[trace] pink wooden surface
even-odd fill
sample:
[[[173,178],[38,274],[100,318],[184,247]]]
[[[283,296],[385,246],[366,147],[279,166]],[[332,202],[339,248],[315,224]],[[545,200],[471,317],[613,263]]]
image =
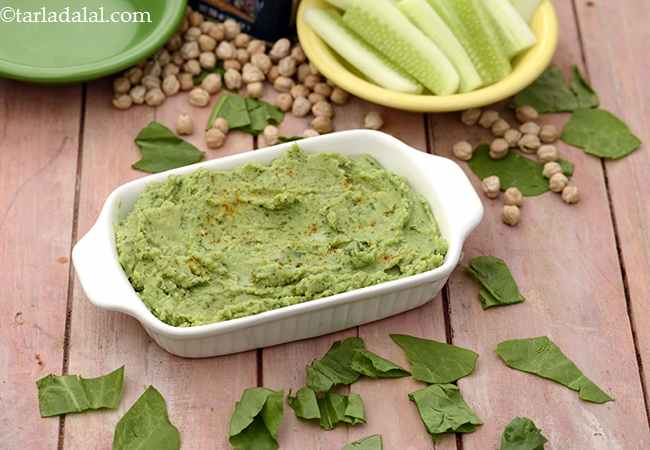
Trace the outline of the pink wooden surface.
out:
[[[110,85],[106,79],[86,86],[83,122],[81,87],[43,88],[2,81],[0,87],[0,221],[0,284],[4,289],[0,312],[5,319],[0,328],[0,447],[10,449],[110,449],[114,425],[149,383],[155,385],[167,399],[171,419],[181,430],[184,449],[228,449],[227,425],[233,405],[245,387],[261,384],[276,389],[297,389],[305,383],[305,365],[325,352],[334,340],[356,335],[363,337],[369,349],[406,366],[402,352],[389,340],[389,333],[406,333],[465,345],[481,354],[476,373],[460,382],[465,398],[486,423],[477,432],[432,443],[406,394],[422,386],[409,378],[383,381],[361,380],[350,388],[363,396],[368,416],[368,424],[326,432],[296,419],[287,407],[280,435],[281,449],[337,450],[347,442],[375,433],[383,434],[386,450],[494,450],[504,425],[517,415],[528,415],[544,430],[551,450],[647,450],[650,440],[642,380],[650,382],[650,278],[649,201],[650,158],[645,147],[625,160],[603,164],[575,149],[560,149],[576,166],[575,178],[584,198],[576,207],[565,206],[553,193],[527,201],[519,228],[507,229],[499,220],[499,202],[486,201],[486,218],[465,248],[464,261],[478,254],[493,254],[506,259],[529,301],[522,305],[486,311],[479,309],[476,286],[459,270],[453,275],[445,295],[449,308],[444,308],[442,296],[415,311],[332,335],[226,357],[187,361],[159,350],[134,319],[94,309],[75,282],[69,286],[69,254],[72,244],[92,225],[108,193],[118,185],[143,174],[129,168],[139,155],[131,140],[153,118],[172,128],[179,112],[192,110],[197,132],[189,139],[205,151],[201,128],[210,111],[189,106],[183,93],[154,110],[142,106],[122,113],[110,108]],[[640,1],[608,2],[556,2],[563,33],[555,61],[565,69],[582,61],[606,108],[623,116],[643,141],[650,139],[650,114],[645,82],[650,69],[646,54],[648,5]],[[494,356],[495,345],[503,339],[549,334],[591,379],[616,396],[616,402],[596,406],[580,401],[575,393],[552,383],[507,368]],[[50,371],[94,376],[126,364],[126,390],[119,411],[70,415],[63,421],[38,417],[34,381]],[[345,109],[337,108],[336,129],[360,128],[365,111],[382,110],[388,132],[421,150],[448,155],[451,145],[469,133],[477,143],[488,135],[461,127],[455,114],[425,116],[384,109],[356,99]],[[254,139],[234,132],[223,149],[206,153],[210,159],[254,148]],[[280,128],[284,135],[301,134],[307,121],[288,117]],[[544,117],[545,121],[561,125],[567,116]]]

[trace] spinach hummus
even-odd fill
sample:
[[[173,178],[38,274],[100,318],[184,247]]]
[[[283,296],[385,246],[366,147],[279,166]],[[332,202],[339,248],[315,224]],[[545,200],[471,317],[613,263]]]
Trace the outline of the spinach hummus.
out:
[[[119,260],[132,285],[148,308],[161,320],[173,326],[189,327],[242,317],[428,271],[442,265],[447,248],[428,205],[422,197],[413,191],[404,179],[383,169],[377,161],[368,156],[349,158],[335,153],[307,154],[295,147],[267,165],[250,164],[231,171],[200,170],[186,175],[169,177],[166,181],[149,185],[136,201],[128,216],[116,226],[116,241]]]

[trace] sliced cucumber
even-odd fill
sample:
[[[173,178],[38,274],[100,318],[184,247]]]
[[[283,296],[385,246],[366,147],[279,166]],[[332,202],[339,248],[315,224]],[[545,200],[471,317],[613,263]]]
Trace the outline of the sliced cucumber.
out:
[[[542,0],[509,0],[515,8],[527,23],[529,23]]]
[[[465,50],[453,33],[432,7],[428,4],[426,0],[401,0],[398,4],[399,9],[426,35],[437,45],[453,64],[457,71],[460,77],[460,92],[469,92],[476,89],[482,85],[482,80]]]
[[[390,0],[355,0],[343,15],[343,21],[352,30],[361,36],[364,40],[377,49],[395,64],[415,78],[434,94],[441,95],[447,95],[455,93],[458,89],[460,82],[460,78],[453,65],[445,55],[433,42],[408,20]]]
[[[325,10],[317,8],[310,8],[305,11],[304,18],[307,23],[331,48],[373,82],[387,89],[408,93],[420,93],[424,90],[419,83],[396,67],[351,31],[346,28],[339,14],[332,10]]]
[[[351,5],[354,0],[326,0],[327,2],[333,6],[342,10],[346,9]]]
[[[489,85],[499,81],[507,76],[512,70],[509,59],[506,55],[506,49],[499,45],[500,37],[491,22],[491,17],[485,9],[481,0],[427,0],[449,27],[465,49],[485,85]]]
[[[507,56],[511,58],[534,45],[536,41],[535,36],[528,25],[514,7],[508,0],[483,0],[486,9],[491,16],[496,27],[501,36],[507,50]]]

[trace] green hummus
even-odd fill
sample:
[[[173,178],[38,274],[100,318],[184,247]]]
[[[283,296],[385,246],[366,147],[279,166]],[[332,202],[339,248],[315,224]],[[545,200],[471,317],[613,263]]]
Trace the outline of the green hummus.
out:
[[[404,179],[383,169],[373,158],[366,156],[351,159],[335,153],[307,155],[296,146],[266,166],[251,164],[229,171],[199,170],[187,175],[170,177],[164,182],[150,185],[139,197],[127,218],[116,226],[116,239],[119,261],[142,300],[157,317],[168,324],[184,327],[229,320],[405,277],[433,269],[442,264],[447,248],[428,205],[423,198],[412,190]]]

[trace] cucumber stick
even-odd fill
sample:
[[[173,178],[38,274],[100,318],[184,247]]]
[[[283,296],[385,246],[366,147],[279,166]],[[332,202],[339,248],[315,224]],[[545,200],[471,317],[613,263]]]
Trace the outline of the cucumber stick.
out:
[[[398,4],[399,9],[426,35],[433,41],[448,58],[452,63],[456,69],[460,77],[460,92],[469,92],[476,89],[482,85],[481,78],[465,50],[453,33],[438,14],[435,11],[425,0],[401,0]]]
[[[352,30],[358,34],[367,42],[382,53],[395,64],[415,78],[434,94],[439,95],[448,95],[457,92],[460,82],[460,77],[453,65],[441,50],[403,15],[393,2],[389,0],[355,0],[343,15],[343,22]]]
[[[316,8],[310,8],[305,11],[304,18],[308,25],[337,53],[350,64],[356,68],[370,80],[382,87],[395,91],[416,94],[422,92],[422,86],[411,77],[397,68],[350,30],[345,27],[340,15],[335,11]]]
[[[429,3],[445,22],[465,49],[481,78],[484,86],[492,84],[506,77],[512,70],[509,59],[506,54],[506,49],[500,44],[501,38],[492,23],[492,18],[483,6],[483,0],[428,0]]]
[[[494,24],[501,36],[502,40],[505,44],[507,56],[511,58],[534,45],[536,41],[534,34],[528,25],[510,2],[509,0],[483,0],[485,8],[492,17]]]
[[[542,0],[509,0],[515,8],[527,23],[529,23]]]

